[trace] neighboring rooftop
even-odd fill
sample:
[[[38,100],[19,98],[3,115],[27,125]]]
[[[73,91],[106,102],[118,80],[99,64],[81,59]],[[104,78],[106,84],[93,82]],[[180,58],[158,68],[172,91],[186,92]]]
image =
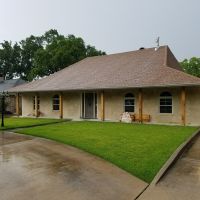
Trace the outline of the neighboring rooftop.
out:
[[[142,49],[135,51],[102,56],[90,57],[83,60],[61,70],[49,76],[14,88],[8,91],[15,92],[25,92],[48,91],[61,91],[84,90],[118,89],[127,88],[161,87],[174,86],[187,86],[200,85],[200,79],[191,75],[184,73],[181,68],[178,62],[168,47],[169,46],[162,46],[155,50],[155,48]]]
[[[3,78],[0,82],[0,92],[5,91],[7,91],[12,88],[20,85],[25,83],[25,81],[21,79],[17,79],[3,80]]]

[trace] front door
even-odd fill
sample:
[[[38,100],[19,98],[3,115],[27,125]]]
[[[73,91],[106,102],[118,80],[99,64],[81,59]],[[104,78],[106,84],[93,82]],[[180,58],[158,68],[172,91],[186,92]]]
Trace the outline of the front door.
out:
[[[85,93],[85,118],[94,118],[94,94],[92,93]]]
[[[95,119],[97,116],[97,94],[93,92],[93,93],[91,92],[87,92],[89,93],[82,93],[82,118],[91,119]]]

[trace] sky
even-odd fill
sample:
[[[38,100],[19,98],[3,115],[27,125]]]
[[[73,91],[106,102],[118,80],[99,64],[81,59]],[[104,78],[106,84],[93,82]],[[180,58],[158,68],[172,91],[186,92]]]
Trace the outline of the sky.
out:
[[[200,0],[109,0],[0,0],[0,42],[5,40],[14,41],[19,41],[31,35],[41,35],[46,31],[50,29],[57,29],[59,33],[64,35],[73,34],[78,37],[82,37],[86,43],[94,46],[98,49],[105,51],[108,54],[136,50],[142,47],[148,48],[156,46],[155,40],[159,35],[160,39],[160,45],[168,45],[171,49],[178,60],[195,56],[200,57],[200,11],[199,13],[200,4]]]

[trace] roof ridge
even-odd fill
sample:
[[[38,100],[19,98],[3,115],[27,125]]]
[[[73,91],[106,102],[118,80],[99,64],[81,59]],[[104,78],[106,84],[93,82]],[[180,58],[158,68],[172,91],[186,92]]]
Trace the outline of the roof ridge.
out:
[[[151,48],[138,49],[130,51],[121,52],[117,53],[113,53],[106,55],[102,55],[102,57],[110,56],[117,55],[125,54],[129,53],[140,52],[148,50],[152,50],[156,48],[157,47],[149,47]],[[161,48],[165,48],[169,46],[167,45],[161,45],[163,46],[159,46],[158,50]],[[90,58],[98,57],[100,56],[94,56]]]
[[[164,61],[164,65],[167,66],[167,62],[168,50],[168,46],[166,44],[165,48],[165,52]]]
[[[175,69],[179,71],[183,71],[183,70],[180,65],[178,61],[172,52],[168,45],[166,45],[165,48],[164,62],[164,66],[165,66]]]

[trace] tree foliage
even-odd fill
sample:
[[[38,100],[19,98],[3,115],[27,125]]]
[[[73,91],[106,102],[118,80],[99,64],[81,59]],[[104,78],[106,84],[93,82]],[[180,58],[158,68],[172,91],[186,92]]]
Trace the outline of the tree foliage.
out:
[[[2,76],[6,79],[12,79],[15,73],[16,69],[20,62],[21,47],[20,49],[20,47],[16,42],[13,46],[12,42],[6,41],[4,41],[4,42],[0,44],[0,72]]]
[[[23,40],[18,43],[12,44],[12,42],[5,41],[1,43],[0,50],[0,73],[7,79],[13,78],[15,76],[20,77],[23,79],[31,81],[36,78],[45,76],[51,74],[85,58],[91,56],[105,55],[105,52],[96,49],[94,46],[86,45],[83,39],[79,37],[72,35],[65,36],[58,33],[57,30],[51,29],[43,34],[42,36],[34,36],[32,35]]]
[[[190,58],[192,59],[185,59],[181,62],[180,63],[185,72],[189,73],[190,74],[195,76],[200,77],[200,58],[194,57]]]
[[[21,62],[17,71],[16,70],[18,77],[19,75],[22,79],[29,80],[33,80],[29,78],[31,70],[34,66],[35,55],[37,51],[43,48],[43,42],[41,37],[36,37],[32,35],[24,40],[23,39],[20,43],[21,47]]]

